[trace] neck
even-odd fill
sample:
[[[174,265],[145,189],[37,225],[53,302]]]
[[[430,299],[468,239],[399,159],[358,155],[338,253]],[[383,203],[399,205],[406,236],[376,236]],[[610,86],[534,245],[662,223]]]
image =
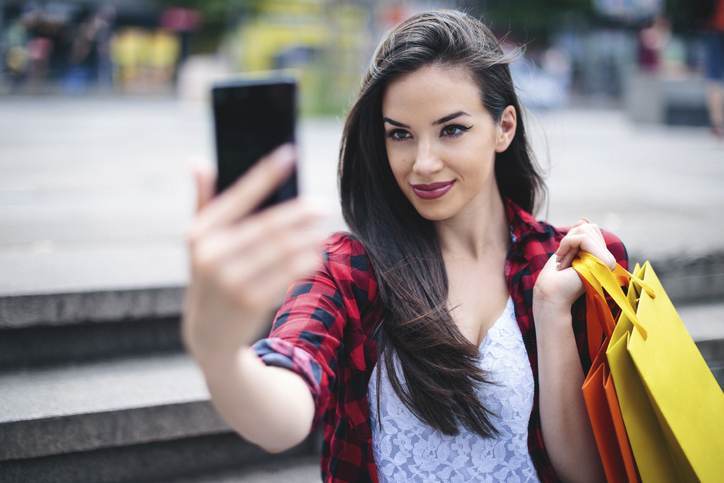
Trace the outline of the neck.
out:
[[[495,189],[483,191],[475,198],[459,213],[454,217],[447,220],[436,222],[435,226],[444,258],[452,259],[478,261],[494,253],[506,253],[509,245],[509,228],[504,205],[496,185]]]

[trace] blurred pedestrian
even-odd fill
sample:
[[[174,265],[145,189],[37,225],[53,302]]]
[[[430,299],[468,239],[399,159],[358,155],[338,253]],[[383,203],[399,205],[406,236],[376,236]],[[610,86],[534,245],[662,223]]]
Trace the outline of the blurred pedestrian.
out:
[[[671,37],[670,23],[664,15],[658,14],[653,19],[652,24],[641,30],[638,36],[638,64],[642,71],[651,73],[655,73],[660,70],[664,51]]]
[[[107,85],[111,74],[109,70],[110,58],[110,42],[112,26],[115,16],[114,7],[105,5],[93,10],[89,8],[82,9],[76,20],[77,25],[70,52],[70,65],[64,80],[65,89],[69,92],[84,92],[89,86],[100,82]]]
[[[718,137],[724,139],[724,0],[714,0],[709,17],[706,23],[705,44],[706,49],[705,64],[705,74],[707,81],[707,103],[712,133]]]
[[[114,76],[115,84],[119,86],[122,90],[134,90],[143,85],[145,78],[145,63],[148,56],[149,46],[148,34],[143,30],[139,28],[125,28],[115,33],[112,38],[111,43],[111,57],[113,62],[115,74]]]
[[[7,72],[12,88],[17,88],[26,77],[30,62],[28,47],[29,38],[27,17],[23,16],[19,16],[10,22],[8,28],[3,32],[4,42],[6,49],[4,53],[3,64],[3,68]]]
[[[156,88],[165,88],[169,86],[173,79],[176,66],[179,59],[180,49],[180,44],[177,36],[164,29],[158,28],[148,38],[149,46],[148,53],[147,66],[149,70],[149,82]]]

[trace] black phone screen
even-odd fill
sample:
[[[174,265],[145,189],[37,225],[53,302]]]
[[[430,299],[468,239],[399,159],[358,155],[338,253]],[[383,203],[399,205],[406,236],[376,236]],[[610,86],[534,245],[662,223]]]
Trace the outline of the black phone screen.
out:
[[[217,171],[216,192],[219,193],[231,185],[262,157],[284,143],[295,142],[296,103],[297,89],[295,79],[283,77],[270,77],[263,79],[240,80],[216,85],[212,88],[212,97],[217,157]],[[296,165],[291,175],[280,187],[258,206],[257,210],[297,196],[297,173]]]

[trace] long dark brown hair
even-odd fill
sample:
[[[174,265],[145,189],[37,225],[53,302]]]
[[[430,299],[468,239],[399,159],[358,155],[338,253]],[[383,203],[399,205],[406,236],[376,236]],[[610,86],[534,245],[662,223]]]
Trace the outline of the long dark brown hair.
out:
[[[495,156],[495,177],[501,194],[532,213],[538,195],[546,189],[535,165],[526,138],[522,114],[508,66],[514,57],[504,53],[493,33],[479,20],[459,11],[440,10],[417,14],[393,29],[377,47],[359,94],[346,119],[340,152],[338,177],[343,216],[352,233],[365,246],[375,273],[384,310],[380,348],[391,384],[399,398],[419,419],[448,435],[457,434],[460,423],[482,436],[496,434],[488,411],[477,397],[475,387],[487,380],[479,364],[479,349],[464,337],[455,324],[447,307],[448,281],[441,251],[433,223],[420,215],[402,193],[391,172],[385,146],[382,110],[382,99],[385,88],[395,78],[430,64],[466,67],[479,85],[482,103],[497,123],[506,106],[514,105],[518,118],[515,135],[507,150]],[[395,368],[393,353],[397,355],[404,377],[403,386]]]

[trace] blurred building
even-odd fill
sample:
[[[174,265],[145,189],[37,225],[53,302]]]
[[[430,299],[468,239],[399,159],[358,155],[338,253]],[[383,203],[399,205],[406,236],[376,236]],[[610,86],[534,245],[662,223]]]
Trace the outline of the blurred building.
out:
[[[302,112],[314,114],[342,114],[355,93],[374,48],[383,33],[416,12],[432,8],[460,7],[484,19],[511,49],[523,46],[525,55],[511,67],[523,103],[534,109],[557,109],[573,103],[601,102],[625,109],[634,121],[692,125],[706,125],[702,46],[695,5],[681,0],[591,0],[587,2],[545,2],[541,0],[432,1],[330,0],[233,0],[210,2],[187,0],[182,8],[167,0],[151,2],[141,0],[29,1],[12,0],[0,3],[0,92],[19,93],[47,92],[73,94],[95,91],[119,93],[177,93],[183,97],[204,98],[212,81],[243,71],[295,69],[302,85]]]

